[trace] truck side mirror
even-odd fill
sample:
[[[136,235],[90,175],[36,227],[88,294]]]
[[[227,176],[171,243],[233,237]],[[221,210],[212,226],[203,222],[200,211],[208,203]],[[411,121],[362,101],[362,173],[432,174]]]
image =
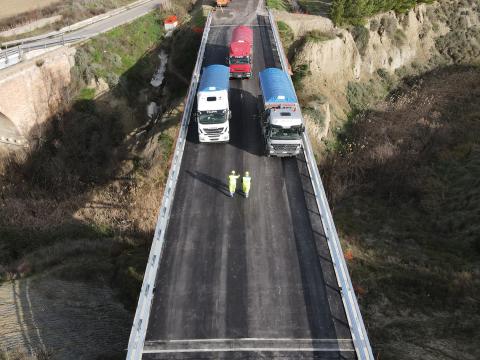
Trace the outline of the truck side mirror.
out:
[[[306,129],[304,124],[303,126],[302,124],[301,131],[303,133],[304,133]]]
[[[232,112],[229,110],[228,119],[231,120],[232,116]]]

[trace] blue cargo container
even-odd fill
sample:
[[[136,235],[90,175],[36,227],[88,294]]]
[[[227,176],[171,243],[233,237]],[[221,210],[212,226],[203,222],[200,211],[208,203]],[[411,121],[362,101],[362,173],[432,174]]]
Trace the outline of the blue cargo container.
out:
[[[302,134],[305,130],[299,104],[292,84],[287,73],[277,68],[267,68],[259,73],[260,86],[262,91],[263,107],[261,118],[261,127],[265,142],[265,153],[269,156],[295,156],[300,153],[302,146]]]
[[[277,68],[267,68],[259,73],[260,84],[262,92],[265,107],[268,107],[283,104],[297,104],[298,102],[296,95],[288,76],[285,72]]]
[[[214,91],[229,90],[229,80],[230,72],[229,67],[222,65],[211,65],[204,68],[202,73],[201,78],[198,89],[198,91],[203,92]]]

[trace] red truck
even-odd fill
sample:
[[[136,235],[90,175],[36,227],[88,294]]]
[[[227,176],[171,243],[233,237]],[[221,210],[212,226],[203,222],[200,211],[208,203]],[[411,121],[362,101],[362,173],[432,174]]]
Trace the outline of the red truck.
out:
[[[233,31],[229,54],[230,78],[250,78],[252,73],[252,59],[253,37],[253,32],[251,28],[246,26],[238,26]]]

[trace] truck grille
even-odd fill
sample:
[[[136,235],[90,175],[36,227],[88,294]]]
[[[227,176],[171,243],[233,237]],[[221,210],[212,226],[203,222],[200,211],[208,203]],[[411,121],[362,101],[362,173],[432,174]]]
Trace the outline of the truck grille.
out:
[[[206,135],[211,136],[218,136],[222,133],[223,129],[224,128],[204,128],[203,130]]]
[[[297,150],[298,146],[299,145],[293,144],[272,144],[272,146],[275,152],[286,153],[293,153]]]

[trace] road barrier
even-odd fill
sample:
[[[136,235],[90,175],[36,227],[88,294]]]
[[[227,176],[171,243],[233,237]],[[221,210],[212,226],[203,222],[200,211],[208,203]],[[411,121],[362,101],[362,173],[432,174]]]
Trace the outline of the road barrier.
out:
[[[181,125],[174,152],[172,162],[164,192],[162,203],[158,217],[154,236],[139,298],[128,346],[127,360],[134,360],[141,359],[144,345],[155,285],[157,271],[162,255],[164,244],[165,234],[167,227],[175,192],[178,177],[186,141],[190,118],[197,88],[200,77],[200,73],[213,14],[210,11],[205,25],[203,35],[185,104]]]
[[[307,133],[305,132],[302,137],[305,157],[313,187],[317,204],[321,217],[326,237],[333,263],[345,310],[349,324],[357,356],[359,360],[374,360],[374,358],[366,330],[350,278],[348,270],[343,254],[340,242],[333,219],[320,175]],[[281,64],[283,70],[288,73],[288,68],[287,61],[280,38],[278,29],[275,22],[272,12],[268,9],[268,14],[279,56]],[[293,83],[290,76],[289,77],[291,82]]]

